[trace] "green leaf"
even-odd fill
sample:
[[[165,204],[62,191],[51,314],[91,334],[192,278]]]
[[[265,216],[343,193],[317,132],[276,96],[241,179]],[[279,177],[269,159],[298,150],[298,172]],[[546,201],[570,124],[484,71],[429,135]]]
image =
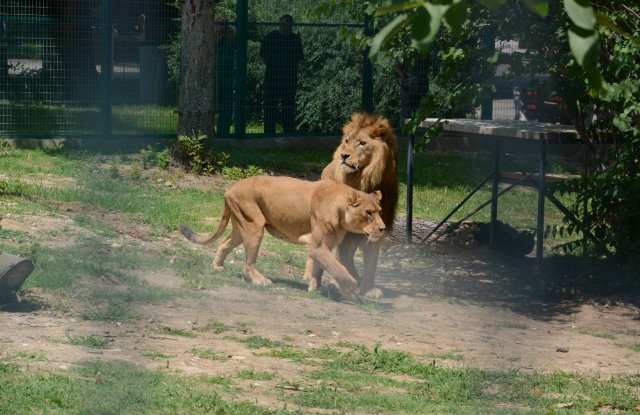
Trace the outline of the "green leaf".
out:
[[[502,6],[506,3],[506,0],[481,0],[481,3],[487,7],[491,9],[496,10]]]
[[[621,35],[633,43],[636,47],[640,47],[640,39],[627,32],[623,30],[619,27],[607,16],[600,13],[596,13],[595,15],[598,24],[602,26],[606,27],[612,31]]]
[[[391,4],[387,6],[379,8],[375,13],[374,16],[378,17],[387,14],[397,12],[401,12],[421,7],[425,3],[422,1],[412,1],[396,0]]]
[[[595,29],[596,19],[595,13],[589,2],[586,0],[564,0],[564,7],[571,21],[578,27],[585,30],[592,31]]]
[[[453,0],[453,4],[451,6],[444,15],[445,22],[449,28],[454,31],[459,31],[466,22],[468,17],[467,14],[467,0]]]
[[[377,33],[372,42],[369,54],[370,59],[371,58],[376,55],[387,41],[394,36],[408,24],[409,20],[408,15],[403,14],[398,16],[392,21],[386,25]]]
[[[486,61],[491,64],[496,64],[500,56],[500,52],[499,51],[495,51],[492,55],[487,58]]]
[[[568,36],[570,48],[577,62],[584,70],[589,81],[589,87],[596,91],[607,91],[610,87],[603,77],[597,66],[599,50],[599,37],[597,31],[587,31],[572,25],[568,32]]]
[[[568,32],[569,44],[572,52],[578,64],[586,69],[595,67],[597,59],[598,47],[598,34],[594,31],[589,32],[577,31],[572,26]]]
[[[429,50],[442,25],[442,21],[443,17],[450,7],[450,4],[439,4],[425,3],[423,8],[418,9],[413,15],[412,30],[412,37],[413,45],[423,54]]]
[[[540,16],[544,18],[548,15],[549,9],[548,1],[546,0],[524,0],[525,3],[529,8]]]

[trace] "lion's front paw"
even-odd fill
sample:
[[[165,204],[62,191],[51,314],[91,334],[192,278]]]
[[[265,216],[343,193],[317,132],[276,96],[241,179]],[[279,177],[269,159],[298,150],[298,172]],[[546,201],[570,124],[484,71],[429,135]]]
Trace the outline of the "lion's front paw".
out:
[[[383,297],[383,293],[382,292],[379,288],[375,287],[370,289],[365,292],[362,292],[361,295],[364,299],[371,300],[377,300]]]
[[[340,294],[345,300],[357,302],[361,302],[361,300],[358,289],[355,279],[353,283],[348,283],[342,282],[336,285]]]
[[[224,265],[220,264],[215,264],[214,262],[213,267],[213,269],[217,271],[223,271],[225,270]]]

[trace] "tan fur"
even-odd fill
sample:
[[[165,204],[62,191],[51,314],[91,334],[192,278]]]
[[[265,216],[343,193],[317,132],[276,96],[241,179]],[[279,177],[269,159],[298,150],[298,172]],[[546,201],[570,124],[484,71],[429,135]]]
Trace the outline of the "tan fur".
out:
[[[334,179],[364,192],[381,191],[383,195],[382,204],[382,216],[386,227],[390,230],[394,220],[398,198],[397,159],[397,138],[387,118],[363,113],[355,113],[344,127],[342,141],[335,151],[332,162],[322,171],[321,179]],[[348,235],[340,246],[337,256],[353,276],[358,276],[353,259],[355,252],[359,245],[363,250],[364,268],[360,282],[360,293],[367,297],[379,298],[382,292],[374,287],[374,282],[380,245],[379,241],[373,243],[365,239]],[[304,276],[309,278],[311,264],[309,260]]]
[[[332,275],[340,292],[346,298],[355,300],[358,296],[357,282],[332,254],[331,250],[339,244],[347,232],[360,234],[373,241],[377,241],[384,235],[385,225],[381,216],[380,201],[382,197],[380,192],[365,193],[333,180],[312,182],[286,177],[257,176],[239,181],[225,192],[225,201],[220,223],[215,231],[209,234],[197,234],[185,225],[181,225],[180,230],[191,241],[202,244],[211,242],[219,238],[230,221],[232,222],[232,231],[219,245],[213,264],[216,269],[223,268],[224,260],[231,250],[242,243],[245,247],[246,259],[243,272],[255,284],[272,284],[255,267],[260,245],[265,229],[275,237],[289,242],[309,244],[312,272],[308,290],[315,290],[320,284],[323,269]]]

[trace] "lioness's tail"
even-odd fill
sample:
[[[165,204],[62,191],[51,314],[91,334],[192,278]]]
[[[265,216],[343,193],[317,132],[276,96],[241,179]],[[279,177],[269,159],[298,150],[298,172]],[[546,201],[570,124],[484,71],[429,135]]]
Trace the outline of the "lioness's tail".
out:
[[[218,239],[227,226],[230,218],[230,211],[225,200],[221,218],[220,222],[218,226],[214,232],[210,233],[198,233],[192,230],[189,226],[185,224],[181,224],[179,228],[182,234],[189,240],[195,243],[201,244],[205,244],[209,243]]]

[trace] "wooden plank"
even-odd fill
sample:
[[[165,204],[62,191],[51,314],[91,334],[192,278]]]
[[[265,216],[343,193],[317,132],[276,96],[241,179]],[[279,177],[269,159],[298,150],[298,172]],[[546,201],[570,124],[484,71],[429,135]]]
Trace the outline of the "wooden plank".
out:
[[[569,174],[563,174],[547,173],[545,176],[545,183],[549,184],[569,180],[579,179],[581,175]],[[526,176],[520,172],[500,172],[500,181],[512,183],[523,179]],[[537,187],[539,179],[539,173],[535,173],[530,176],[530,180],[525,181],[521,184],[526,185],[536,186]]]
[[[505,139],[544,140],[556,142],[568,143],[579,142],[579,136],[576,130],[570,126],[530,121],[508,120],[486,120],[464,119],[443,119],[443,130],[448,132],[473,135],[479,138],[496,139]],[[434,118],[427,118],[421,122],[420,127],[427,128],[435,124],[438,119]]]

